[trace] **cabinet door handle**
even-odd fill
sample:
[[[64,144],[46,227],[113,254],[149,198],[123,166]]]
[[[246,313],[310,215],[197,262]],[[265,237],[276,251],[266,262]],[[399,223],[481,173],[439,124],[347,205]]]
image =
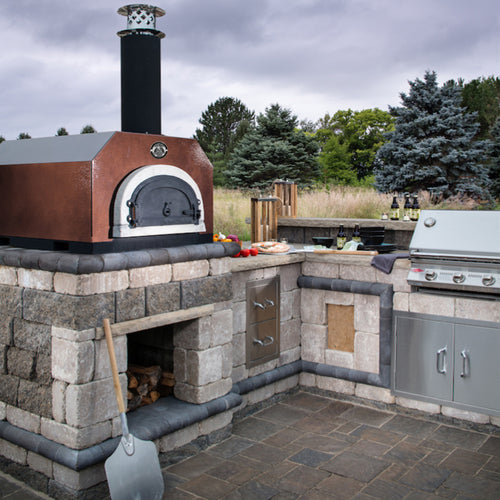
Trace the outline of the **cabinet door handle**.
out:
[[[261,310],[265,310],[269,307],[273,307],[275,304],[271,299],[267,299],[267,297],[263,302],[265,303],[261,303],[254,301],[253,300],[253,305],[256,307],[263,309]]]
[[[259,345],[263,347],[271,345],[274,343],[274,338],[270,336],[266,336],[263,341],[259,339],[255,339],[254,337],[253,341],[254,343]]]
[[[447,346],[445,346],[437,351],[436,356],[436,368],[438,372],[442,374],[446,374],[446,360]]]
[[[468,377],[470,374],[470,359],[469,354],[466,350],[462,350],[461,352],[462,360],[463,360],[462,371],[460,375],[463,378]]]

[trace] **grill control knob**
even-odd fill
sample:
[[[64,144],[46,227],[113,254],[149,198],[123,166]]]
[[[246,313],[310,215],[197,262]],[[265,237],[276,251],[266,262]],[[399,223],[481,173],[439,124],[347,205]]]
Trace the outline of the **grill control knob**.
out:
[[[496,282],[495,278],[491,275],[487,276],[482,277],[482,281],[483,285],[487,286],[491,286]]]
[[[436,280],[437,276],[437,273],[434,271],[426,271],[425,274],[425,279],[429,281],[433,281]]]
[[[459,274],[455,274],[452,279],[454,283],[463,283],[465,280],[465,275],[461,273]]]

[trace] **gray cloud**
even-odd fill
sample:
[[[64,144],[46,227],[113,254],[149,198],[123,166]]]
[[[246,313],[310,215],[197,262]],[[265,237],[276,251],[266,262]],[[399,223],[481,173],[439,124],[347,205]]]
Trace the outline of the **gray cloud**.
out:
[[[406,0],[287,0],[163,0],[155,3],[166,11],[166,15],[158,19],[157,28],[167,33],[162,45],[163,129],[166,134],[191,136],[204,109],[217,98],[228,95],[238,98],[260,113],[274,101],[291,108],[301,118],[315,119],[337,109],[378,107],[383,109],[399,103],[399,93],[408,90],[407,82],[423,75],[426,69],[436,70],[440,81],[462,77],[466,80],[498,74],[498,55],[500,51],[500,7],[497,0],[421,0],[417,3]],[[86,0],[82,3],[63,0],[3,0],[0,21],[0,40],[2,47],[9,47],[0,54],[0,134],[11,140],[24,130],[35,136],[52,135],[62,125],[75,134],[88,122],[100,130],[112,130],[120,127],[119,42],[116,32],[125,28],[126,20],[115,11],[127,2],[112,0]]]

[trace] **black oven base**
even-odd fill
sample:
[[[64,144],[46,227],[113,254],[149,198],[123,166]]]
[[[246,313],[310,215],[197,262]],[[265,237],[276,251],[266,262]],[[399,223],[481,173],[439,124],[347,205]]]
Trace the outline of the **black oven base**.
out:
[[[213,242],[213,234],[186,233],[182,234],[146,236],[143,237],[115,238],[110,241],[88,243],[90,242],[65,241],[31,238],[7,237],[0,237],[0,245],[40,250],[57,251],[67,251],[68,253],[83,254],[100,254],[121,252],[159,248],[166,248],[209,243]]]

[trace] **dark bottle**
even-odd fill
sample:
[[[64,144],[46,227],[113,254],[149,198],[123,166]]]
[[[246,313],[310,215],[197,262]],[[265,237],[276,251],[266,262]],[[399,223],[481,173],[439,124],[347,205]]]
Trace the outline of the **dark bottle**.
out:
[[[413,202],[411,213],[410,217],[412,221],[418,221],[420,214],[420,207],[417,196],[415,196]]]
[[[340,224],[339,230],[337,236],[337,248],[338,250],[342,250],[346,242],[346,234],[344,230],[344,228],[342,224]]]
[[[361,235],[360,231],[359,224],[355,224],[355,226],[352,237],[352,241],[361,243]]]
[[[393,220],[399,220],[400,216],[400,210],[399,205],[397,201],[397,196],[394,196],[393,199],[391,206],[390,215],[390,219]]]
[[[410,220],[411,212],[412,208],[412,204],[410,200],[410,196],[406,194],[405,198],[405,202],[403,212],[403,220]]]

